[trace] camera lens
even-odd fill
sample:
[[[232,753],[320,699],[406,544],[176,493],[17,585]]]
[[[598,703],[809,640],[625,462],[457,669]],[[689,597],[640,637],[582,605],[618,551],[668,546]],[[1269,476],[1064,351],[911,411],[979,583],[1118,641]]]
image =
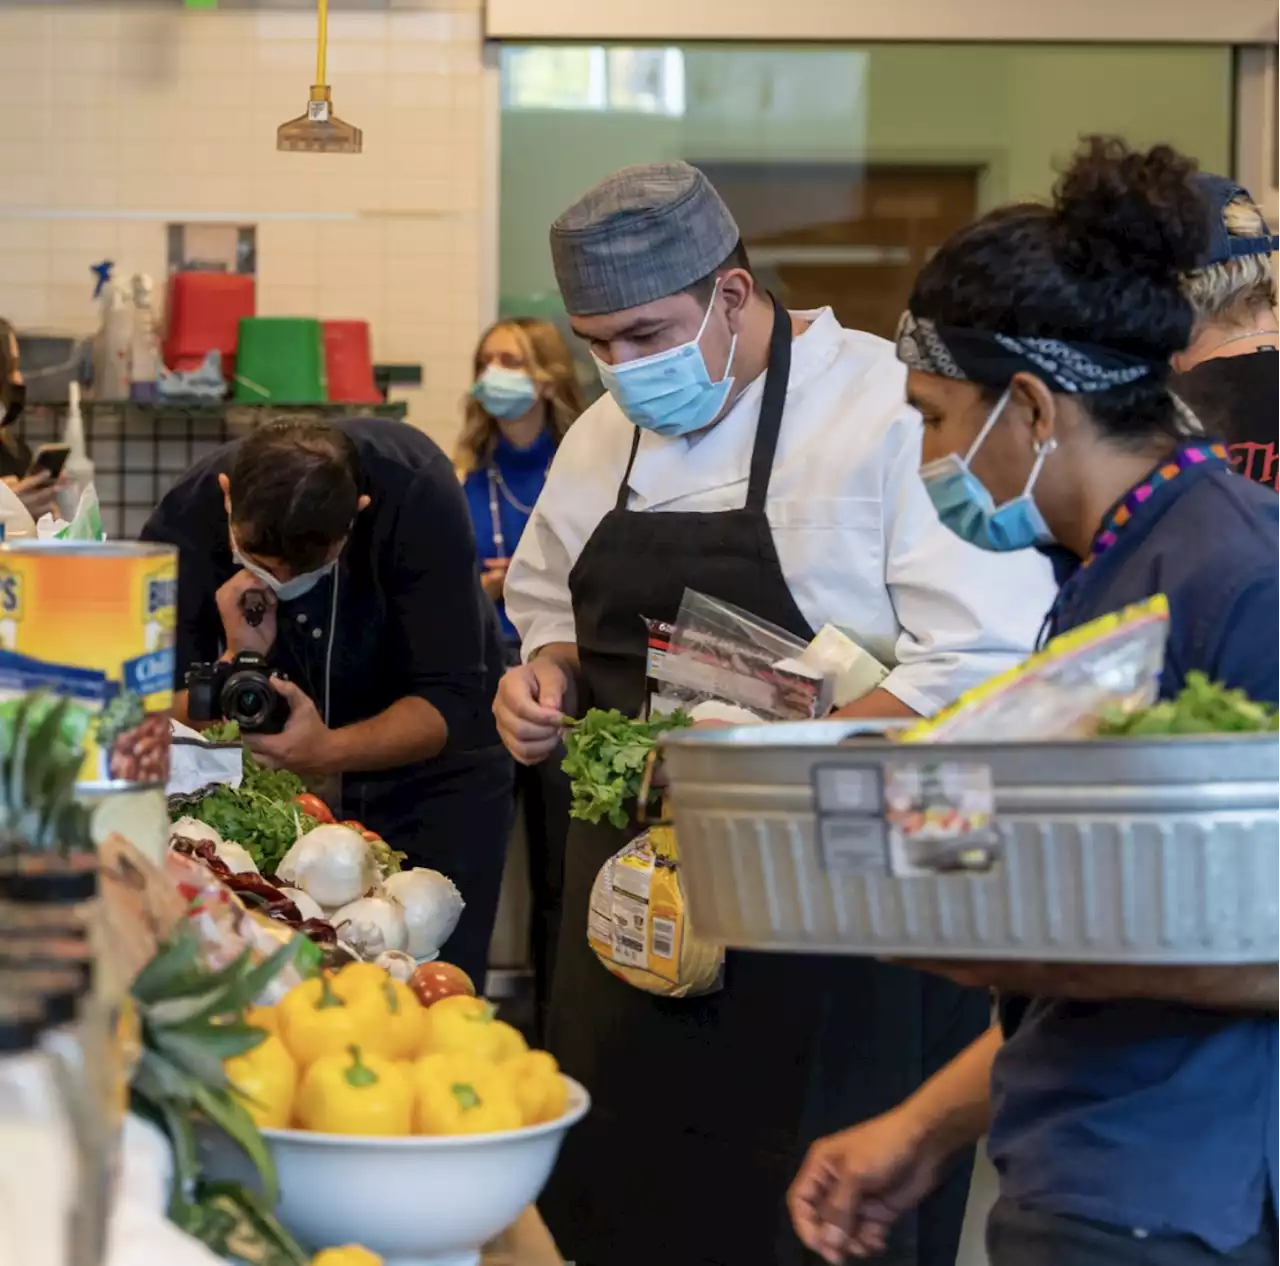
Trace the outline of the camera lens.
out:
[[[228,720],[236,721],[243,730],[251,731],[260,728],[272,711],[272,691],[265,674],[256,670],[248,669],[234,674],[228,680],[222,692],[221,700],[223,713]]]

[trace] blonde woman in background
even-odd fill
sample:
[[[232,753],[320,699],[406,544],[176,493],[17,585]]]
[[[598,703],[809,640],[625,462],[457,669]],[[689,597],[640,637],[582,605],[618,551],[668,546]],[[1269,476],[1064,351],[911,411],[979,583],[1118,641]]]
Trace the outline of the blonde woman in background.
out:
[[[1236,468],[1247,476],[1280,491],[1278,376],[1277,290],[1272,258],[1278,243],[1248,191],[1227,178],[1200,173],[1196,178],[1210,208],[1210,244],[1204,266],[1185,276],[1183,287],[1197,320],[1189,347],[1173,358],[1172,390],[1191,407],[1208,433],[1226,441]]]
[[[485,592],[497,605],[504,635],[515,658],[519,637],[503,611],[502,592],[507,566],[528,521],[561,438],[585,406],[570,353],[554,324],[537,318],[516,318],[500,321],[483,335],[473,358],[473,383],[466,402],[464,426],[455,458],[473,520]]]
[[[473,521],[482,586],[497,606],[510,664],[519,661],[519,637],[503,610],[502,593],[507,567],[540,494],[559,442],[585,406],[569,350],[554,324],[533,317],[498,321],[481,339],[473,359],[473,383],[466,400],[464,425],[455,459]],[[535,977],[535,1036],[540,1042],[559,927],[569,803],[568,783],[560,768],[561,755],[556,752],[539,766],[517,766],[516,787],[525,826],[532,902],[531,951]]]

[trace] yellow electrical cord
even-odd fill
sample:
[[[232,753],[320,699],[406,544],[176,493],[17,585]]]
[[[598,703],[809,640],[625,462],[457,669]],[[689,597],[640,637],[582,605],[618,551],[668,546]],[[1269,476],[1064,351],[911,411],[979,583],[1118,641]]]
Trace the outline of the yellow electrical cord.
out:
[[[316,85],[326,85],[327,57],[327,32],[328,0],[318,0],[318,31]]]

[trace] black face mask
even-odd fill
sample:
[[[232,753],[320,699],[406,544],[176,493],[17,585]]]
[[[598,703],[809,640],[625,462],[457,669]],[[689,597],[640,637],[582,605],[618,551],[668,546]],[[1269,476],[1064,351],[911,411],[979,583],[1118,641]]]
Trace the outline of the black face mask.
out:
[[[26,400],[26,383],[10,383],[5,394],[7,401],[3,417],[0,421],[0,428],[7,427],[15,423],[24,411]]]

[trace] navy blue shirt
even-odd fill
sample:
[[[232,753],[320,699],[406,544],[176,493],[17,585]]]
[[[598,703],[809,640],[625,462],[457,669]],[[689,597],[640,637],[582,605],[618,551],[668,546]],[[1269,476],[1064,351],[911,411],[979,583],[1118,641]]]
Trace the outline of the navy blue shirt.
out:
[[[1269,1192],[1275,1208],[1277,1167],[1277,1019],[1235,1016],[1152,1002],[1096,1003],[1041,999],[1001,999],[1005,1041],[994,1067],[989,1152],[1001,1175],[1002,1194],[1027,1208],[1161,1234],[1188,1234],[1225,1253],[1259,1233]],[[1157,488],[1118,535],[1114,545],[1065,582],[1050,617],[1050,633],[1057,634],[1161,592],[1170,600],[1170,634],[1161,694],[1175,696],[1192,668],[1263,701],[1277,701],[1278,580],[1277,575],[1277,497],[1271,490],[1232,473],[1225,462],[1213,458]]]
[[[465,479],[464,488],[476,540],[477,555],[481,568],[487,559],[510,558],[514,553],[545,482],[556,447],[556,442],[550,431],[544,429],[535,442],[526,449],[520,449],[501,436],[497,440],[490,467],[474,470]],[[499,602],[497,606],[503,633],[508,642],[518,642],[518,633],[506,616],[504,604]]]

